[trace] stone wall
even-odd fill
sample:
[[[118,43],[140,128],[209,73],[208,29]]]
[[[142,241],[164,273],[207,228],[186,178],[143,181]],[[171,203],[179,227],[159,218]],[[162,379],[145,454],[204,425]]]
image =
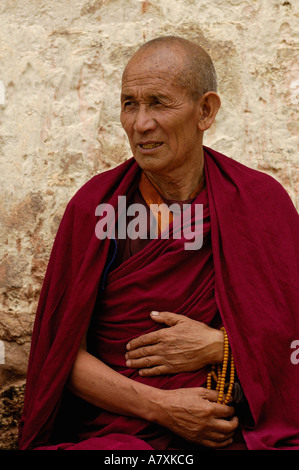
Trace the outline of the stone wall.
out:
[[[177,34],[198,42],[207,48],[214,60],[218,74],[222,108],[212,129],[207,133],[205,143],[247,165],[271,174],[282,183],[298,208],[298,110],[299,96],[298,63],[298,2],[279,0],[55,0],[48,2],[41,0],[0,0],[0,133],[1,235],[0,276],[1,302],[0,327],[0,449],[15,449],[17,425],[21,408],[32,327],[41,286],[54,236],[67,202],[80,186],[94,175],[125,160],[130,154],[126,138],[119,123],[119,92],[122,69],[128,58],[140,43],[159,35]]]

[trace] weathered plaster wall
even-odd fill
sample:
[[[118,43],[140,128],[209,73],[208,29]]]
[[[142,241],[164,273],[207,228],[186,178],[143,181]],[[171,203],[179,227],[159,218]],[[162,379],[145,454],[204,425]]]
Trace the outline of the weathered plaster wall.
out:
[[[16,426],[19,416],[34,314],[53,239],[66,203],[79,187],[92,176],[125,160],[130,154],[126,139],[119,123],[119,91],[122,69],[128,58],[138,45],[158,35],[178,34],[199,42],[209,50],[217,67],[222,107],[215,125],[207,134],[205,143],[243,163],[271,174],[283,184],[298,208],[298,119],[299,87],[298,64],[298,2],[291,0],[55,0],[48,2],[41,0],[0,0],[0,135],[1,235],[0,286],[1,291],[0,338],[5,355],[0,366],[0,449],[14,448],[16,440]]]

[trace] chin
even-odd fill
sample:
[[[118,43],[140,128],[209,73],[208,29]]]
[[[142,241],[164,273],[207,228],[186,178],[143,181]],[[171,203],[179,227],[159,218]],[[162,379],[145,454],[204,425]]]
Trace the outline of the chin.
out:
[[[142,170],[151,172],[155,173],[162,172],[166,169],[167,165],[165,161],[160,157],[162,156],[154,155],[141,155],[135,154],[134,157],[136,161],[141,168]]]
[[[134,156],[135,159],[138,164],[141,168],[142,170],[147,171],[153,171],[157,170],[162,169],[163,165],[161,165],[161,163],[157,158],[153,157],[146,157]]]

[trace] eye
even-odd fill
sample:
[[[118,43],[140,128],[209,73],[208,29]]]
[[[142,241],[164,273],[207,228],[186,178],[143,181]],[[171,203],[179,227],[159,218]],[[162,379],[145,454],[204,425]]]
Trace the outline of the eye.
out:
[[[125,101],[123,104],[123,108],[126,109],[132,108],[135,104],[133,101],[127,100],[129,101]]]
[[[157,98],[154,98],[151,103],[151,105],[157,106],[162,105],[161,101]]]

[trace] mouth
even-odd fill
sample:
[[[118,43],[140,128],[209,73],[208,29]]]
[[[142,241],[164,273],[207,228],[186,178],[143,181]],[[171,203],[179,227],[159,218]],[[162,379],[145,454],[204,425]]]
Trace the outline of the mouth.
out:
[[[139,143],[138,145],[141,149],[146,150],[150,150],[155,149],[163,145],[163,143],[161,142],[147,142],[143,143]]]

